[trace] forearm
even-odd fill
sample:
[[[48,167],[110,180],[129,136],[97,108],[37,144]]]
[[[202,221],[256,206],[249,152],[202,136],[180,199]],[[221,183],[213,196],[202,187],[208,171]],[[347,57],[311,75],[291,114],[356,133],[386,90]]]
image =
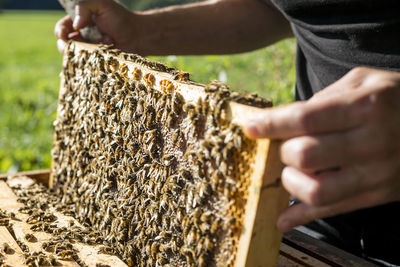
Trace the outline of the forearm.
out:
[[[162,55],[175,54],[179,55],[196,54],[223,54],[243,52],[266,46],[291,35],[289,24],[281,14],[271,5],[258,0],[221,0],[219,1],[209,1],[142,12],[134,12],[137,36],[133,36],[133,42],[138,53],[145,55]]]

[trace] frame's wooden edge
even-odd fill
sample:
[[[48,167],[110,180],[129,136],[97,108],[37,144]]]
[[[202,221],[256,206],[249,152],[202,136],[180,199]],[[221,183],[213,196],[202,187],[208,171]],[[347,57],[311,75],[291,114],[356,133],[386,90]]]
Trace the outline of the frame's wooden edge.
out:
[[[242,267],[246,265],[246,260],[248,255],[248,251],[252,238],[252,234],[258,205],[259,201],[262,184],[263,175],[265,171],[264,163],[265,163],[270,144],[269,139],[257,141],[256,161],[253,167],[254,170],[250,178],[251,180],[249,191],[247,198],[247,202],[245,208],[245,212],[243,220],[243,228],[238,244],[234,267]]]
[[[279,151],[280,141],[259,140],[269,143],[267,151],[264,151],[265,155],[263,164],[262,169],[262,184],[258,189],[259,193],[258,204],[256,207],[256,216],[254,220],[254,225],[251,230],[251,238],[247,254],[245,266],[276,266],[280,246],[282,237],[282,233],[277,230],[276,222],[281,212],[288,206],[289,200],[289,195],[282,186],[280,179],[283,165],[279,157]]]
[[[5,226],[0,226],[0,240],[2,244],[5,242],[13,249],[13,253],[6,255],[5,261],[5,265],[1,265],[4,266],[29,266],[25,264],[25,261],[23,253],[21,249],[16,241]]]
[[[5,180],[9,177],[18,176],[26,176],[36,180],[41,183],[47,186],[49,185],[49,179],[51,172],[51,170],[49,169],[45,169],[41,170],[36,170],[20,172],[9,174],[0,174],[0,180]]]
[[[244,219],[244,231],[240,238],[236,258],[235,266],[239,267],[246,266],[275,266],[277,261],[282,235],[277,229],[275,224],[281,211],[288,206],[289,199],[289,195],[283,188],[280,182],[280,178],[283,165],[280,160],[278,151],[280,143],[276,141],[271,141],[267,139],[257,140],[257,148],[256,161],[251,179],[252,181],[249,191],[248,201],[246,205]]]
[[[54,184],[53,170],[54,165],[53,156],[51,153],[51,167],[49,176],[47,186],[52,189]],[[62,78],[63,74],[62,73],[64,72],[61,72],[60,77],[61,75],[60,82],[60,87],[57,102],[57,112],[56,119],[58,119],[58,103],[60,103],[61,96],[62,92],[62,88],[64,88],[64,79]],[[62,65],[64,66],[67,59],[67,57],[65,53],[64,54],[63,59],[63,63]],[[53,146],[56,139],[56,134],[54,131],[53,136]]]
[[[164,79],[168,79],[174,84],[175,88],[174,90],[180,93],[184,97],[185,101],[195,104],[199,98],[204,98],[206,94],[204,87],[206,85],[189,81],[174,80],[173,74],[167,72],[159,71],[153,69],[145,65],[138,63],[125,59],[121,55],[117,58],[122,62],[126,64],[130,67],[139,67],[154,75],[156,79],[153,88],[159,91],[162,91],[159,81]],[[248,120],[248,115],[256,112],[262,110],[262,108],[252,106],[238,103],[230,101],[229,104],[231,112],[230,114],[232,119],[232,122],[241,126],[245,125]],[[75,50],[88,49],[86,50],[92,51],[100,47],[99,45],[80,42],[74,41],[72,44]],[[128,72],[128,77],[133,79],[131,72]],[[67,60],[65,55],[63,61]]]
[[[330,266],[343,267],[351,266],[356,267],[371,267],[378,266],[374,264],[363,259],[338,248],[331,245],[321,240],[319,240],[299,231],[295,229],[291,231],[284,234],[282,242],[297,250],[298,250],[330,265]]]

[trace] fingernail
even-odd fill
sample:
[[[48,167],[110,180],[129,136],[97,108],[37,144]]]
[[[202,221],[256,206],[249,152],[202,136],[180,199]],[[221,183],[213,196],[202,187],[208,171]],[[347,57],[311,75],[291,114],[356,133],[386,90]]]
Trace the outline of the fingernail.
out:
[[[80,16],[78,15],[76,15],[73,22],[73,26],[74,30],[78,30],[78,25],[80,18]]]
[[[260,134],[260,132],[258,128],[258,122],[256,121],[249,121],[246,125],[245,132],[246,130],[246,134],[250,136],[255,138],[259,136]]]

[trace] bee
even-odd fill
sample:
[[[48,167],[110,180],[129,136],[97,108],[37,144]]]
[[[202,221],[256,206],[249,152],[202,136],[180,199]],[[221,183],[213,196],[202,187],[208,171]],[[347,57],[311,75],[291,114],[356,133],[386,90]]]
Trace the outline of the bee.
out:
[[[114,249],[112,247],[108,246],[104,246],[106,245],[102,246],[99,249],[98,254],[101,254],[114,255]]]
[[[54,252],[55,248],[55,244],[52,242],[46,242],[42,243],[42,248],[47,252]]]
[[[175,88],[175,87],[171,81],[165,80],[161,80],[159,83],[161,91],[167,94],[170,94]]]
[[[208,266],[205,255],[203,254],[204,255],[200,255],[200,257],[198,259],[198,265],[199,267],[203,267]]]
[[[170,115],[168,116],[166,122],[166,126],[169,128],[173,128],[176,122],[176,120],[175,116],[171,115],[173,114],[168,114]]]
[[[133,262],[132,258],[128,258],[126,262],[129,267],[135,266],[134,265],[134,260]]]
[[[160,250],[160,244],[157,242],[153,242],[151,246],[151,247],[150,251],[152,255],[156,255]]]
[[[179,174],[186,180],[189,181],[191,181],[193,177],[190,171],[186,170],[181,170]]]
[[[119,63],[118,60],[111,56],[110,56],[107,61],[107,71],[109,72],[113,72],[117,71],[119,67]]]
[[[149,73],[148,73],[144,75],[143,80],[146,84],[149,87],[153,87],[155,83],[155,76],[153,74]]]
[[[136,68],[135,67],[132,73],[133,77],[134,80],[139,81],[140,81],[140,80],[142,77],[142,71],[140,69]]]
[[[10,222],[11,221],[7,218],[3,218],[1,219],[0,220],[0,226],[9,226]]]
[[[185,72],[179,72],[178,74],[174,75],[174,79],[173,77],[174,80],[183,81],[188,81],[189,79],[189,73]]]
[[[56,216],[53,214],[47,214],[49,215],[45,215],[43,218],[44,223],[45,222],[49,222],[50,223],[56,221],[58,219],[57,216]]]
[[[36,218],[36,216],[31,216],[27,218],[26,221],[28,224],[35,224],[39,222]]]
[[[12,249],[10,245],[8,244],[10,243],[4,242],[3,245],[2,251],[7,254],[12,254],[14,253],[14,249]]]
[[[240,134],[236,134],[235,136],[234,134],[233,143],[236,149],[240,150],[242,146],[242,136]]]
[[[22,252],[27,253],[29,253],[29,248],[26,244],[21,241],[22,240],[17,239],[16,241],[19,247],[21,248]]]
[[[195,109],[195,106],[194,105],[189,103],[185,103],[182,107],[183,111],[187,113],[191,112],[190,111]]]
[[[207,233],[209,231],[210,227],[211,226],[207,223],[203,223],[200,225],[200,229],[202,233]]]
[[[38,260],[36,256],[28,255],[30,256],[26,256],[25,259],[25,264],[27,264],[29,266],[40,266]]]
[[[74,260],[74,259],[76,256],[76,252],[72,250],[63,250],[61,251],[56,254],[57,258],[61,260],[65,260],[69,261]]]
[[[21,220],[17,218],[15,213],[13,212],[10,213],[10,218],[17,221],[21,221]]]
[[[37,242],[37,238],[32,234],[29,233],[25,235],[25,239],[29,242]]]

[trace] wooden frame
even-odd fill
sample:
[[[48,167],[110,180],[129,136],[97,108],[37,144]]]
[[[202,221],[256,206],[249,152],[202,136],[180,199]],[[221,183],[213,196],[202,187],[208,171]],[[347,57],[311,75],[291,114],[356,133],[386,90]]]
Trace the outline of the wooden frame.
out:
[[[256,141],[256,153],[254,167],[250,179],[250,185],[248,199],[244,211],[244,217],[243,230],[238,243],[237,253],[235,259],[234,266],[238,267],[251,266],[274,266],[277,260],[282,234],[277,230],[276,222],[281,211],[288,205],[289,199],[289,195],[283,188],[280,182],[280,176],[283,166],[280,162],[278,154],[279,144],[277,141],[271,141],[267,139],[261,139]],[[122,55],[112,57],[118,60],[120,66],[123,64],[128,67],[127,76],[128,79],[133,78],[133,69],[138,68],[144,73],[154,75],[153,89],[163,91],[161,84],[161,80],[166,80],[173,84],[174,90],[179,92],[184,98],[187,103],[196,104],[199,98],[205,99],[206,95],[205,86],[200,84],[185,80],[174,79],[174,75],[170,73],[156,70],[140,62],[125,59]],[[249,117],[262,109],[230,101],[227,110],[228,118],[232,123],[243,127],[247,122]],[[97,45],[78,42],[73,42],[71,45],[77,55],[82,49],[90,52],[99,49]],[[53,179],[50,175],[49,186],[53,187]],[[62,92],[64,87],[62,79],[60,92]],[[67,56],[65,56],[63,61],[67,60]]]

